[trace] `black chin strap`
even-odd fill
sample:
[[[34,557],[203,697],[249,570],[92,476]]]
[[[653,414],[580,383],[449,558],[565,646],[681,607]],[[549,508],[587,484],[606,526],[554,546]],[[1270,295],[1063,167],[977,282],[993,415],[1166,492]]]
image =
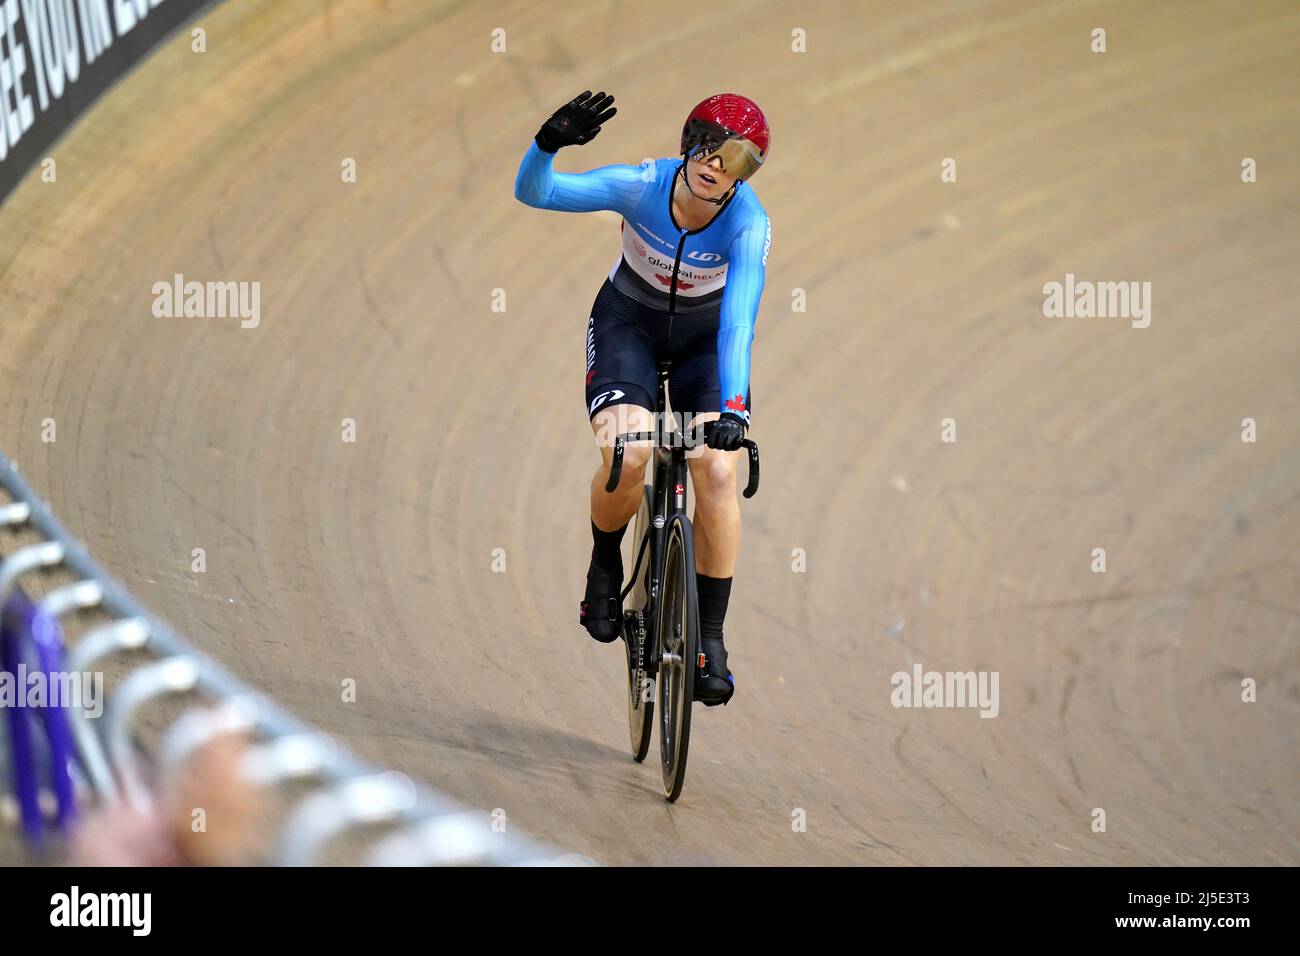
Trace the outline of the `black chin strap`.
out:
[[[700,196],[693,191],[686,173],[686,165],[684,162],[679,168],[679,174],[687,187],[688,191],[694,198],[717,205],[722,205],[728,200],[743,180],[736,180],[730,188],[722,196],[715,199]]]

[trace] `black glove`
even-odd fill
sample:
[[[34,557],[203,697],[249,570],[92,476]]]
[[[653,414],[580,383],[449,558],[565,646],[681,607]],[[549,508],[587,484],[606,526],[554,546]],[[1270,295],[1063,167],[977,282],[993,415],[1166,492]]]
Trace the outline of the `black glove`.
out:
[[[593,97],[589,89],[558,110],[543,124],[535,137],[536,144],[545,152],[554,153],[564,146],[587,144],[600,132],[602,124],[616,114],[617,110],[609,107],[614,101],[614,96],[599,92]]]
[[[708,447],[726,451],[735,451],[741,448],[741,443],[745,436],[747,425],[742,416],[726,411],[718,420],[708,422],[705,427],[705,439]]]

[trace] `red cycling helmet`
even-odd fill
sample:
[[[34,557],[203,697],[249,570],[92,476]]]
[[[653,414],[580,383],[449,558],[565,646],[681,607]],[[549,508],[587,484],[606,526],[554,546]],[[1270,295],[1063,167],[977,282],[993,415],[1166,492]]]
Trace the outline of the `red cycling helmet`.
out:
[[[738,180],[747,180],[760,168],[768,153],[771,135],[769,127],[762,111],[751,99],[735,93],[722,93],[707,98],[692,109],[682,129],[681,154],[701,162],[707,162],[716,156],[721,160],[724,171]]]

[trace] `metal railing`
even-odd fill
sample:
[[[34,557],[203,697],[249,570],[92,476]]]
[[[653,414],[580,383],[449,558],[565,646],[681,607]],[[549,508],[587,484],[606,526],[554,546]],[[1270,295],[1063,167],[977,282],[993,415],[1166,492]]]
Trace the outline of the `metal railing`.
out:
[[[207,703],[185,709],[163,729],[161,742],[151,760],[154,770],[178,769],[203,746],[224,735],[239,734],[253,741],[238,766],[249,782],[264,787],[310,784],[308,791],[293,803],[265,862],[281,865],[309,865],[319,860],[331,842],[355,830],[383,828],[363,862],[373,865],[585,865],[593,861],[492,829],[487,812],[470,810],[397,773],[363,762],[327,736],[291,716],[186,643],[172,628],[137,602],[92,559],[84,546],[69,535],[7,457],[0,453],[0,484],[12,500],[0,503],[0,532],[31,528],[41,540],[0,557],[0,643],[5,671],[30,659],[46,673],[86,674],[117,657],[129,670],[106,697],[103,717],[94,720],[62,700],[40,710],[40,729],[19,708],[9,711],[10,769],[28,839],[40,843],[48,810],[40,806],[41,773],[50,778],[56,826],[66,829],[75,820],[74,789],[102,804],[122,802],[140,811],[150,807],[150,780],[133,730],[143,707],[178,694]],[[58,568],[76,579],[33,602],[21,584],[26,577]],[[93,610],[107,615],[111,622],[82,633],[72,646],[65,647],[62,620]]]

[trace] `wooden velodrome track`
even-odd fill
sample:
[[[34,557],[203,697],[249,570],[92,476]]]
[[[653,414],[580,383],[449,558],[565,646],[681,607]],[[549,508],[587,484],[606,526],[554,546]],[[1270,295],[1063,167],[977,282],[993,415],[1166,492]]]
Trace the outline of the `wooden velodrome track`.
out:
[[[1300,122],[1300,9],[1280,2],[736,3],[723,15],[692,4],[494,3],[224,3],[206,15],[207,54],[177,36],[116,88],[57,146],[58,183],[29,178],[0,212],[4,406],[0,443],[95,556],[199,646],[365,756],[396,766],[535,835],[609,863],[1155,864],[1300,863],[1300,331]],[[764,488],[750,503],[728,634],[740,690],[729,708],[697,711],[686,795],[673,807],[660,798],[656,766],[628,759],[621,650],[592,643],[574,621],[588,547],[585,495],[596,458],[581,399],[587,309],[618,248],[613,215],[569,216],[526,209],[511,196],[519,156],[548,112],[583,88],[614,91],[621,111],[593,145],[560,154],[565,171],[672,154],[684,112],[706,93],[738,88],[763,104],[775,129],[771,159],[754,183],[775,224],[753,373]],[[151,285],[173,277],[261,282],[262,323],[153,317]],[[1044,318],[1042,285],[1066,276],[1153,283],[1151,327],[1116,318]],[[1001,713],[891,707],[892,673],[924,669],[998,671]],[[1091,28],[1107,29],[1108,53],[1090,52]],[[1241,182],[1242,158],[1258,161],[1258,183]],[[207,574],[190,573],[194,547],[206,548]],[[807,53],[790,52],[792,29],[807,30]],[[939,181],[944,157],[957,159],[957,182]],[[493,28],[506,29],[507,52],[490,52]],[[342,419],[356,419],[357,442],[340,441]],[[343,159],[356,159],[358,182],[341,182]],[[1257,680],[1258,702],[1240,700],[1245,677]],[[945,417],[956,420],[956,443],[939,441]],[[57,443],[41,442],[44,418],[57,421]],[[1245,417],[1257,421],[1258,441],[1240,440]],[[357,681],[357,701],[340,702],[344,679]]]

